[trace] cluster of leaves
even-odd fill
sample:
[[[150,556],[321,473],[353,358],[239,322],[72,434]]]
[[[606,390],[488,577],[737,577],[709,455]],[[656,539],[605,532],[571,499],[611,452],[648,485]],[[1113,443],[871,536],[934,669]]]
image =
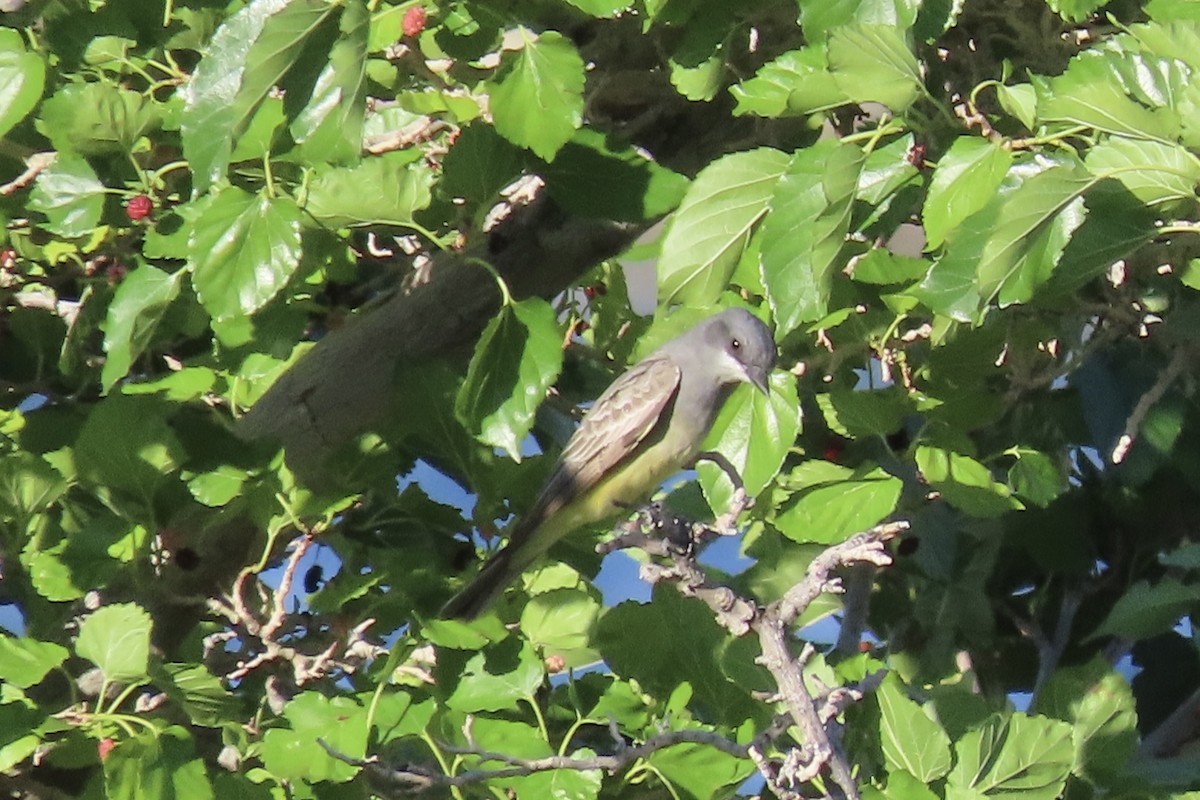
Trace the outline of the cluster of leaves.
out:
[[[867,794],[908,798],[1107,793],[1147,798],[1200,787],[1200,767],[1189,758],[1134,760],[1138,743],[1200,686],[1200,652],[1176,627],[1200,599],[1192,527],[1200,509],[1191,359],[1200,265],[1194,258],[1200,154],[1200,14],[1189,0],[1099,1],[859,0],[465,2],[36,0],[4,15],[0,36],[0,376],[6,398],[0,416],[0,604],[0,774],[86,796],[360,796],[373,790],[354,760],[370,753],[455,774],[496,765],[479,754],[588,756],[668,730],[702,732],[745,745],[771,726],[777,711],[756,644],[723,631],[703,604],[661,587],[650,602],[604,606],[592,580],[600,564],[586,535],[565,542],[488,616],[469,626],[434,618],[475,547],[493,548],[495,521],[528,505],[553,457],[528,458],[530,434],[552,451],[563,422],[538,413],[552,384],[567,401],[592,399],[614,372],[718,307],[745,305],[772,323],[783,356],[768,398],[740,390],[724,408],[708,443],[735,465],[755,503],[742,549],[754,564],[727,581],[739,593],[769,604],[800,580],[819,550],[891,516],[913,523],[864,618],[847,620],[840,646],[806,665],[815,685],[839,686],[888,670],[878,691],[846,712],[845,747]],[[588,290],[504,299],[469,360],[450,350],[399,374],[400,419],[354,442],[338,488],[301,486],[272,445],[240,441],[233,420],[356,307],[402,279],[378,254],[408,250],[427,260],[489,250],[497,203],[518,178],[530,179],[560,214],[642,228],[670,214],[663,236],[625,258],[657,257],[659,312],[651,323],[634,317],[622,269],[613,261],[564,280]],[[509,789],[524,797],[731,796],[755,764],[698,742],[659,749],[619,776],[561,768],[454,789],[461,796]],[[704,463],[671,501],[696,518],[728,507],[733,488],[723,471]],[[299,534],[320,539],[319,562],[288,559],[284,546]],[[829,597],[813,605],[800,625],[841,610]],[[1129,653],[1143,671],[1132,684],[1116,670]],[[265,580],[261,609],[242,590]],[[779,736],[781,751],[804,740],[796,731]]]

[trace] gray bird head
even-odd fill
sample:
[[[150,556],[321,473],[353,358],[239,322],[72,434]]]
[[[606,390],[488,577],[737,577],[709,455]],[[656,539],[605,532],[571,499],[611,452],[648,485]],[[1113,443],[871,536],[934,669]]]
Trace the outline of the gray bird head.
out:
[[[770,331],[764,323],[748,312],[739,308],[725,310],[701,324],[706,343],[716,355],[714,367],[720,381],[725,384],[744,382],[750,383],[764,393],[769,393],[768,377],[776,362],[776,346]]]

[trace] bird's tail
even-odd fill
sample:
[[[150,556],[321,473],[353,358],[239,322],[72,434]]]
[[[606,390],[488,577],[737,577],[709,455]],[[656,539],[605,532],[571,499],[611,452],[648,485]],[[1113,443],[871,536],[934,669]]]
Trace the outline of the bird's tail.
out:
[[[464,620],[470,620],[480,616],[503,593],[504,589],[518,577],[527,565],[525,561],[515,563],[511,552],[515,549],[510,545],[494,555],[471,582],[447,602],[440,612],[440,617]]]

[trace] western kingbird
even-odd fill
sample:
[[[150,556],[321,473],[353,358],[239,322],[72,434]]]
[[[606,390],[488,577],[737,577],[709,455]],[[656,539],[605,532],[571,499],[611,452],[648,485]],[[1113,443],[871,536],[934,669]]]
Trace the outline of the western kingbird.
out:
[[[471,619],[483,612],[516,577],[566,533],[626,513],[654,491],[663,481],[692,463],[724,402],[738,383],[750,383],[767,394],[769,373],[775,364],[776,350],[770,331],[761,321],[743,309],[729,309],[709,318],[675,338],[621,375],[600,395],[566,445],[549,478],[528,513],[510,526],[507,546],[489,559],[476,578],[442,608],[443,617]]]

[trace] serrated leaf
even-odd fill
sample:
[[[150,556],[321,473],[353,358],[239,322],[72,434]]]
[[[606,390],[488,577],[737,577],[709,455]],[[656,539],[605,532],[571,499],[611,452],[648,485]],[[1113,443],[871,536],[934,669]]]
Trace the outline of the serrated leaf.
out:
[[[1129,97],[1116,70],[1120,58],[1115,54],[1086,51],[1073,59],[1064,74],[1049,80],[1034,77],[1033,84],[1038,96],[1038,122],[1062,122],[1084,125],[1112,133],[1136,138],[1166,140],[1174,139],[1180,123],[1167,109],[1150,109]]]
[[[254,0],[226,19],[210,40],[183,94],[185,105],[181,120],[181,130],[184,152],[192,168],[196,192],[202,192],[223,176],[228,165],[235,136],[247,125],[258,103],[273,84],[273,80],[264,86],[257,84],[257,97],[242,89],[248,70],[248,55],[271,17],[293,4],[286,0]]]
[[[503,136],[514,143],[531,150],[546,161],[552,161],[558,151],[581,125],[583,112],[584,64],[573,44],[559,33],[550,30],[536,35],[527,29],[520,27],[521,47],[513,58],[511,68],[501,77],[490,85],[490,106],[496,130]]]
[[[770,395],[766,396],[751,386],[741,387],[725,402],[702,449],[707,452],[720,452],[736,470],[749,497],[756,497],[776,475],[799,432],[801,413],[795,379],[787,373],[776,371],[769,376]],[[719,514],[729,507],[733,493],[733,485],[723,469],[707,459],[701,459],[697,466],[700,483],[710,507]]]
[[[1098,656],[1087,664],[1061,669],[1054,673],[1037,692],[1034,710],[1072,724],[1077,770],[1093,780],[1112,779],[1121,773],[1136,751],[1139,739],[1134,698],[1130,685],[1104,658]]]
[[[833,274],[849,230],[852,208],[860,173],[866,157],[858,147],[829,140],[797,152],[785,172],[776,183],[769,205],[769,213],[763,224],[761,252],[761,275],[781,339],[802,323],[820,319],[828,313]]]
[[[901,481],[878,468],[869,472],[802,490],[780,508],[774,521],[776,527],[791,540],[803,544],[812,543],[835,544],[882,521],[895,510],[903,488]]]
[[[1120,596],[1100,626],[1090,635],[1092,639],[1103,636],[1118,636],[1136,640],[1145,639],[1168,630],[1176,624],[1180,618],[1194,608],[1200,596],[1200,591],[1196,587],[1184,585],[1174,578],[1166,578],[1153,585],[1143,580],[1136,583]]]
[[[17,520],[23,524],[26,520],[46,509],[65,492],[67,485],[63,476],[41,458],[29,452],[18,451],[6,454],[0,461],[0,514],[5,518]]]
[[[542,661],[527,640],[508,639],[498,647],[509,649],[508,658],[489,659],[488,651],[481,651],[472,656],[463,668],[457,685],[446,701],[446,707],[463,712],[500,711],[522,699],[531,698],[544,681],[545,673]],[[497,662],[511,668],[505,669],[494,666]]]
[[[70,653],[66,648],[54,643],[37,641],[33,639],[12,637],[0,634],[0,679],[24,690],[39,683],[50,671],[63,663]]]
[[[1015,713],[1007,722],[994,717],[979,729],[968,732],[955,745],[957,763],[947,779],[946,800],[977,800],[981,798],[1008,796],[1018,792],[1031,800],[1054,800],[1059,797],[1074,762],[1074,756],[1070,726],[1061,721]]]
[[[726,634],[717,624],[708,608],[700,601],[682,597],[672,587],[655,588],[653,601],[649,605],[626,601],[608,610],[598,624],[595,641],[606,662],[617,675],[636,680],[645,691],[665,700],[684,683],[691,684],[697,704],[709,718],[739,724],[750,713],[753,703],[747,692],[724,676],[719,657]]]
[[[1082,195],[1098,182],[1074,161],[1051,166],[1032,164],[1011,171],[989,204],[950,232],[945,254],[933,266],[916,294],[935,311],[963,321],[975,320],[985,306],[996,301],[1002,306],[1029,301],[1035,288],[1050,278],[1073,233],[1087,217]]]
[[[788,155],[770,148],[759,149],[725,156],[715,161],[699,173],[674,215],[663,239],[662,252],[657,266],[660,304],[706,305],[715,302],[724,289],[753,228],[766,212],[776,184],[789,163]]]
[[[534,594],[522,610],[520,627],[531,643],[546,655],[561,655],[567,668],[578,668],[597,661],[600,655],[590,646],[593,632],[601,611],[600,604],[589,593],[573,588],[561,588]]]
[[[894,673],[886,678],[875,694],[880,707],[880,739],[884,758],[890,771],[903,770],[927,784],[942,777],[950,770],[952,762],[950,740],[944,729],[915,702],[906,695],[902,685]]]
[[[125,682],[142,680],[147,675],[151,626],[152,622],[149,614],[136,604],[115,604],[100,608],[83,620],[76,644],[76,654],[99,666],[106,680]]]
[[[881,205],[895,193],[919,175],[919,171],[912,161],[911,156],[916,138],[910,133],[899,137],[887,144],[872,150],[867,156],[859,175],[855,198],[873,205]]]
[[[43,103],[36,125],[61,153],[93,155],[128,152],[139,137],[158,126],[161,120],[158,107],[138,92],[118,87],[106,82],[68,83]]]
[[[140,731],[132,737],[121,739],[103,760],[103,782],[106,797],[112,800],[144,800],[151,798],[166,800],[214,800],[213,788],[209,782],[204,761],[196,755],[191,734],[181,726],[171,725],[162,730]]]
[[[75,444],[75,460],[81,477],[96,485],[124,490],[147,500],[159,484],[176,469],[184,456],[184,449],[163,417],[167,406],[152,397],[127,397],[113,393],[92,408]]]
[[[215,320],[224,320],[254,314],[282,290],[299,265],[301,253],[300,233],[303,214],[290,198],[250,194],[234,187],[226,187],[199,213],[189,240],[189,258],[193,272],[193,284],[200,302]]]
[[[883,248],[874,248],[860,258],[855,259],[850,277],[856,282],[879,285],[885,285],[908,283],[925,276],[932,263],[924,259],[899,256]]]
[[[362,148],[366,106],[366,87],[367,43],[370,25],[370,17],[365,0],[350,0],[342,4],[338,37],[330,51],[328,63],[317,77],[309,100],[293,121],[290,128],[294,140],[298,143],[305,158],[316,161],[341,162],[357,157]]]
[[[29,202],[29,208],[45,214],[48,220],[44,225],[47,230],[68,238],[82,237],[92,232],[99,223],[105,201],[105,188],[88,162],[81,157],[60,154],[53,164],[39,175]]]
[[[938,491],[949,504],[971,515],[983,517],[997,516],[1011,510],[1023,508],[1022,504],[1013,496],[1008,486],[994,481],[987,467],[969,456],[923,444],[916,451],[916,464],[927,483]]]
[[[1067,486],[1066,476],[1056,463],[1047,455],[1038,451],[1021,448],[1014,452],[1018,459],[1008,471],[1008,484],[1016,495],[1044,508],[1066,490]]]
[[[947,234],[967,218],[987,206],[1006,174],[1013,159],[1011,152],[982,137],[959,136],[938,163],[931,181],[922,216],[927,240],[927,249],[937,249],[945,239]]]
[[[365,755],[368,731],[366,709],[347,696],[328,698],[315,691],[306,691],[292,698],[285,707],[283,714],[289,724],[289,728],[272,728],[263,735],[260,755],[265,767],[277,778],[287,780],[325,781],[340,783],[350,780],[360,769],[332,757],[316,740],[320,738],[336,751],[352,758],[361,758]]]
[[[532,426],[535,413],[562,367],[561,335],[551,307],[538,297],[508,304],[489,324],[478,342],[465,379],[456,398],[455,413],[474,437],[485,443],[506,450],[514,461],[520,461],[520,444]]]
[[[731,87],[730,92],[737,102],[734,113],[738,115],[752,114],[765,117],[804,116],[838,107],[852,101],[830,72],[826,48],[813,46],[783,53],[760,68],[753,78]]]
[[[106,319],[101,328],[105,334],[104,347],[106,358],[101,374],[101,388],[106,393],[118,381],[127,375],[131,366],[152,341],[157,327],[173,300],[178,296],[184,276],[184,271],[169,274],[145,264],[130,272],[117,288],[108,309]]]
[[[581,131],[559,151],[554,161],[538,171],[547,184],[547,190],[558,205],[570,212],[584,216],[615,220],[637,221],[654,218],[666,213],[679,205],[690,183],[684,176],[660,166],[632,148],[614,150],[600,133],[586,129]]]
[[[41,97],[45,80],[45,64],[39,54],[27,52],[20,32],[12,28],[1,28],[0,33],[0,138],[5,135],[34,109]]]
[[[904,32],[891,25],[853,24],[836,28],[830,33],[828,41],[828,55],[830,70],[840,88],[855,102],[881,102],[897,113],[906,109],[920,94],[922,83],[919,64],[906,42]]]
[[[403,154],[389,154],[369,158],[352,168],[322,168],[317,170],[311,183],[305,210],[326,225],[336,227],[376,224],[412,225],[414,214],[430,204],[433,175],[426,165]]]
[[[1169,143],[1112,137],[1088,150],[1085,162],[1087,167],[1096,177],[1114,177],[1138,199],[1149,206],[1179,200],[1195,200],[1196,187],[1200,180],[1200,165],[1195,157],[1182,147]]]
[[[911,402],[904,392],[895,387],[890,389],[857,391],[847,390],[837,390],[817,395],[816,400],[830,428],[840,435],[849,438],[890,435],[900,428],[905,415],[913,410]]]

